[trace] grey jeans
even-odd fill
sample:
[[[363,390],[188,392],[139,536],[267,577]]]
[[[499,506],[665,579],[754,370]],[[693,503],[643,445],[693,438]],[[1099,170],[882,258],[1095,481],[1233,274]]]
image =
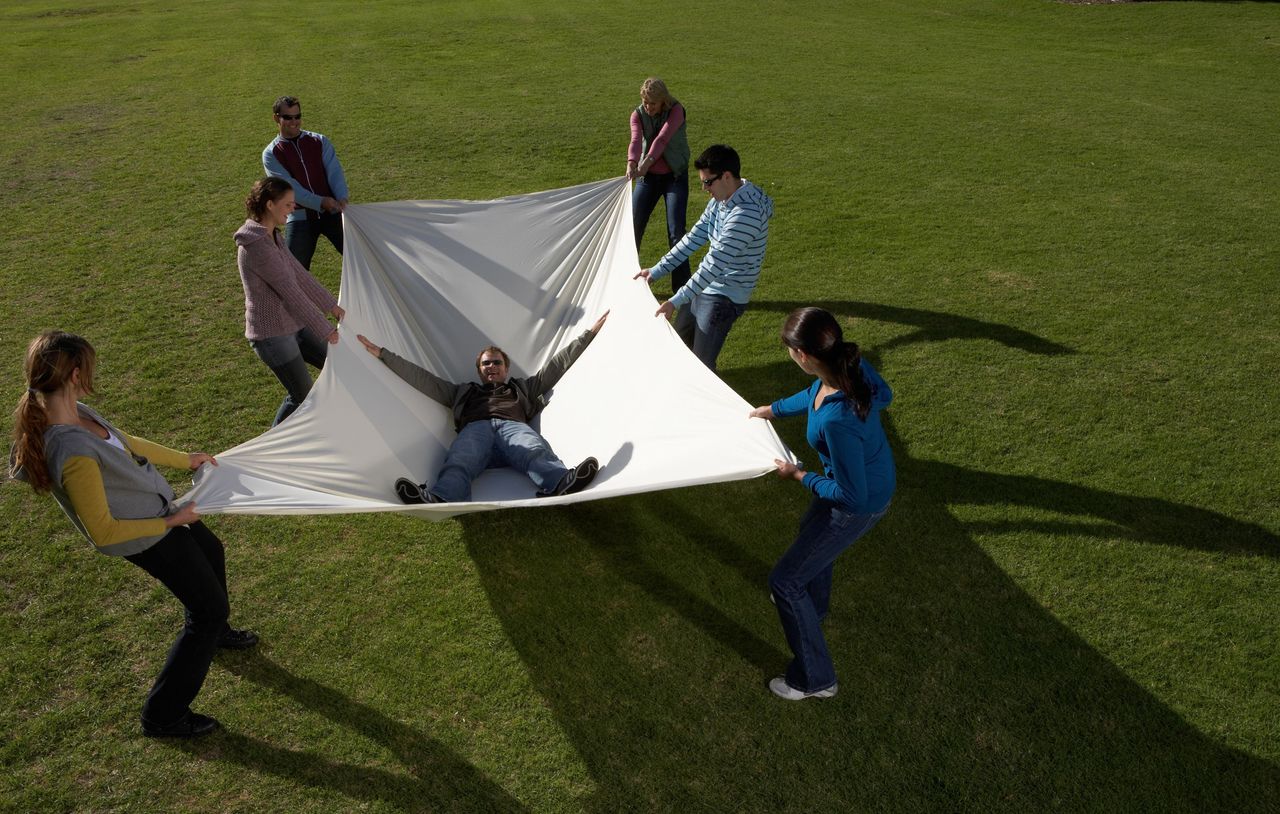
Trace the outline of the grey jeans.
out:
[[[318,369],[323,367],[327,353],[326,342],[304,328],[296,333],[250,341],[251,346],[260,359],[271,369],[286,390],[286,395],[276,413],[272,426],[278,424],[290,415],[305,399],[312,385],[307,363]]]

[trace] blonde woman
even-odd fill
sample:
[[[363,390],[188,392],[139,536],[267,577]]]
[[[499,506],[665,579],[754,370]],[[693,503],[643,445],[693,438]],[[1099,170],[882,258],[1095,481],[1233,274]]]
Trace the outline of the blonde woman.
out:
[[[662,79],[650,76],[641,85],[641,104],[634,109],[630,118],[631,138],[627,159],[627,178],[636,181],[633,193],[633,223],[638,250],[649,219],[660,198],[665,200],[668,246],[673,247],[685,235],[689,185],[688,167],[691,153],[686,133],[686,113],[683,105],[672,96]],[[677,291],[690,279],[690,267],[686,259],[672,273],[672,294]],[[689,345],[692,341],[692,323],[677,316],[676,329]]]

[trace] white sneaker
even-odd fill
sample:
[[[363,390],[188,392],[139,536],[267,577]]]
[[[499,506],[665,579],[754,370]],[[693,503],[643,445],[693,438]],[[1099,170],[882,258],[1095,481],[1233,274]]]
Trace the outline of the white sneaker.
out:
[[[791,687],[786,681],[784,676],[779,676],[770,680],[769,685],[770,690],[777,696],[786,700],[795,701],[803,700],[807,698],[830,698],[837,694],[838,685],[834,684],[825,689],[807,693]]]

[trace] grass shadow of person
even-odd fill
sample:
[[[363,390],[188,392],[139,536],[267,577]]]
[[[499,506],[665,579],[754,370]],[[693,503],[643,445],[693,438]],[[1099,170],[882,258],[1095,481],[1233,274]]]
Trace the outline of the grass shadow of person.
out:
[[[384,746],[402,762],[406,770],[403,774],[379,768],[337,762],[315,751],[285,748],[239,732],[223,730],[200,740],[168,742],[204,760],[236,763],[252,771],[272,775],[294,783],[332,791],[352,800],[381,802],[404,811],[443,810],[465,810],[491,812],[519,812],[528,810],[465,760],[439,742],[391,718],[375,708],[353,700],[320,682],[293,674],[260,651],[218,659],[221,666],[240,677],[289,698],[305,708]]]

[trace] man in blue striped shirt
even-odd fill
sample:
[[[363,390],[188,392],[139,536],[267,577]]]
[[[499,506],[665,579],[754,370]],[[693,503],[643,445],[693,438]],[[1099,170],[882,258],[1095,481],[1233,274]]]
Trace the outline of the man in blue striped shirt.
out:
[[[768,222],[773,213],[773,200],[758,187],[740,176],[740,158],[730,146],[716,144],[706,149],[694,162],[703,188],[713,197],[694,226],[653,268],[641,270],[635,277],[650,281],[659,279],[670,273],[698,249],[709,243],[710,247],[693,277],[657,310],[656,315],[666,317],[678,312],[675,328],[697,357],[712,370],[716,370],[716,359],[734,322],[744,311],[759,278],[768,236]]]

